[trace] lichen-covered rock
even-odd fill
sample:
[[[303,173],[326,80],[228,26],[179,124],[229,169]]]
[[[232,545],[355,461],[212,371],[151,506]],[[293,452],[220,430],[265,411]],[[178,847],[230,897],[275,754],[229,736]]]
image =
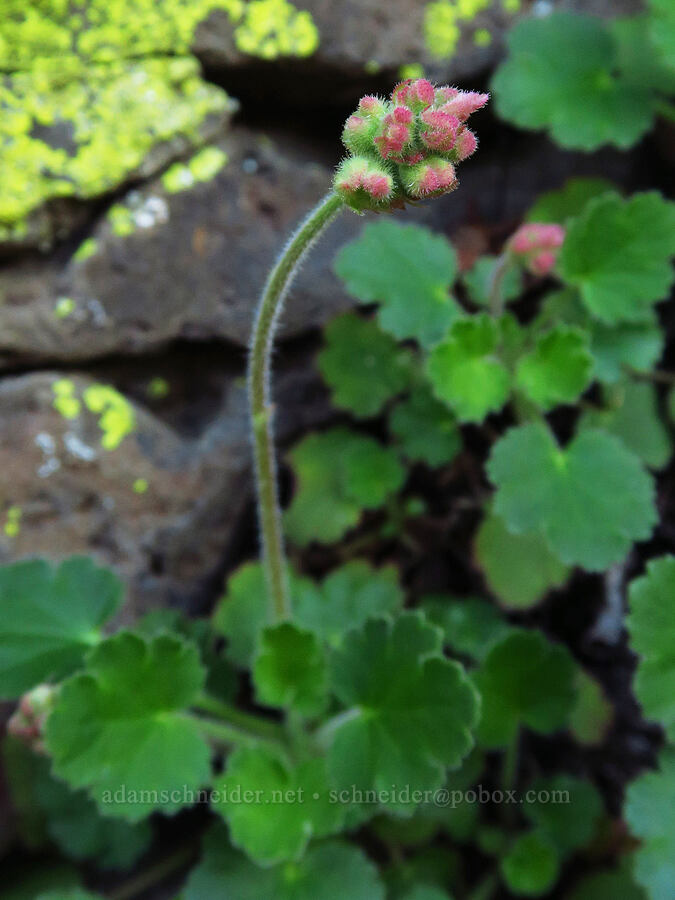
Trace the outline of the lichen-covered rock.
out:
[[[185,599],[219,563],[247,495],[245,473],[248,447],[242,392],[233,388],[221,411],[217,431],[208,444],[182,438],[147,411],[130,402],[110,385],[81,376],[41,373],[6,379],[0,385],[0,416],[4,424],[0,440],[0,489],[3,501],[0,517],[0,558],[5,561],[35,554],[57,559],[76,552],[90,553],[114,567],[128,582],[133,603],[126,613],[131,615],[158,600]]]
[[[4,0],[0,24],[0,253],[17,246],[47,248],[73,230],[83,219],[81,203],[106,194],[133,180],[148,178],[171,161],[198,147],[220,130],[235,106],[224,90],[206,82],[190,49],[196,27],[215,13],[223,15],[237,53],[270,59],[285,55],[307,55],[315,50],[319,37],[310,15],[284,0],[168,0],[160,5],[153,0],[90,0],[74,3],[56,0],[27,5],[24,0]]]
[[[26,259],[0,269],[0,368],[37,363],[83,362],[114,354],[141,355],[179,339],[188,342],[222,339],[246,346],[257,298],[267,272],[291,230],[330,187],[332,171],[313,146],[279,140],[235,126],[221,141],[204,149],[185,162],[174,164],[161,176],[116,201],[67,262],[59,255],[44,260]],[[502,152],[485,149],[462,165],[460,189],[447,197],[396,213],[396,221],[410,221],[452,234],[460,223],[510,221],[514,228],[539,192],[557,187],[571,174],[605,175],[620,182],[631,162],[627,156],[607,151],[592,158],[556,151],[545,138],[529,138],[519,151],[505,160]],[[282,338],[300,334],[325,322],[352,302],[331,271],[336,250],[360,231],[366,220],[348,211],[338,217],[325,238],[317,244],[293,286],[282,319]]]

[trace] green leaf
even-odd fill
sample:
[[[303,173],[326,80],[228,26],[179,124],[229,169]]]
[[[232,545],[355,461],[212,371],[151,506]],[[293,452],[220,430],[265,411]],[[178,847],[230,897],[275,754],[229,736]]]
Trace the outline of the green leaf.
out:
[[[635,83],[661,94],[664,99],[675,94],[675,64],[673,60],[675,52],[675,39],[668,54],[662,53],[659,38],[665,38],[667,29],[667,16],[659,17],[656,8],[660,4],[671,6],[669,16],[670,20],[671,38],[675,38],[675,17],[669,0],[652,0],[652,14],[639,14],[611,20],[609,26],[616,42],[618,55],[618,64],[623,72]]]
[[[642,706],[646,717],[660,722],[666,730],[669,739],[675,742],[675,653],[672,637],[675,632],[675,556],[670,555],[649,561],[646,574],[632,582],[629,589],[629,614],[627,624],[631,639],[631,646],[640,656],[634,687],[636,695]]]
[[[559,874],[559,858],[554,848],[539,832],[529,832],[516,839],[501,863],[501,871],[505,882],[511,892],[517,896],[536,897],[548,892],[556,882]]]
[[[556,13],[543,18],[527,18],[518,23],[507,35],[509,55],[493,77],[492,86],[497,113],[505,119],[523,128],[548,130],[555,141],[563,148],[593,150],[607,143],[623,148],[631,147],[650,129],[654,116],[654,99],[651,91],[616,71],[617,46],[602,20],[588,16],[566,13]]]
[[[604,178],[574,177],[567,179],[561,188],[541,194],[527,213],[525,217],[527,222],[544,223],[555,223],[564,224],[583,213],[589,202],[596,197],[609,193],[617,193],[617,186]]]
[[[507,401],[510,390],[510,374],[498,357],[499,329],[494,320],[485,313],[459,320],[454,323],[445,339],[431,351],[427,364],[427,373],[436,396],[450,407],[461,422],[481,422],[489,412],[498,411]]]
[[[409,460],[424,462],[431,466],[438,466],[450,463],[461,450],[462,446],[461,432],[455,419],[444,404],[437,401],[424,386],[413,391],[409,397],[396,404],[389,416],[389,429],[400,442],[402,451]]]
[[[419,226],[397,224],[393,222],[378,222],[366,226],[358,239],[343,247],[336,258],[335,269],[349,293],[364,303],[379,302],[378,319],[382,329],[400,340],[414,337],[424,346],[429,346],[440,340],[459,313],[459,306],[448,292],[457,275],[456,252],[445,238]]]
[[[42,862],[39,868],[32,864],[28,870],[20,868],[17,878],[6,872],[3,873],[3,900],[39,900],[45,896],[53,895],[56,891],[62,897],[67,896],[70,891],[78,889],[80,881],[78,872],[71,864]]]
[[[50,891],[46,893],[41,893],[35,900],[104,900],[102,895],[89,892],[79,888],[75,888],[65,891],[60,890]]]
[[[615,869],[597,871],[582,878],[569,895],[567,900],[607,900],[607,898],[617,898],[617,900],[648,900],[647,896],[641,888],[635,883],[630,866],[630,857],[624,856],[622,865]]]
[[[648,539],[657,518],[654,503],[652,480],[637,458],[626,449],[617,438],[597,430],[583,430],[566,448],[560,448],[548,428],[543,423],[533,423],[511,429],[494,447],[488,465],[489,477],[497,488],[494,511],[505,520],[507,528],[518,534],[537,532],[544,536],[550,548],[564,564],[581,566],[591,571],[600,571],[625,557],[633,541]]]
[[[376,868],[357,847],[337,841],[330,841],[311,847],[301,861],[270,868],[258,867],[228,845],[225,828],[215,828],[207,835],[202,862],[191,873],[183,895],[185,900],[290,900],[384,900],[385,895]]]
[[[664,344],[664,336],[654,316],[653,321],[642,323],[624,323],[615,327],[610,327],[596,321],[590,324],[591,352],[594,358],[594,378],[609,384],[616,383],[625,377],[626,367],[638,372],[650,372],[662,355]]]
[[[600,683],[579,667],[577,674],[576,685],[577,694],[575,704],[569,719],[570,730],[577,741],[581,744],[587,746],[597,746],[603,741],[611,724],[614,713],[613,707],[607,698]]]
[[[310,839],[330,835],[340,830],[344,821],[345,805],[333,801],[326,776],[325,762],[323,758],[311,759],[290,767],[275,751],[264,748],[248,748],[240,747],[229,755],[224,775],[215,780],[215,788],[220,796],[214,807],[228,822],[232,842],[258,864],[268,866],[301,857]]]
[[[293,606],[295,619],[299,625],[314,632],[334,647],[339,647],[347,630],[360,627],[370,618],[396,612],[403,607],[404,595],[399,583],[398,569],[391,565],[376,569],[363,560],[353,560],[332,571],[315,591],[298,594]]]
[[[470,300],[475,304],[481,307],[490,307],[492,288],[494,282],[495,266],[500,262],[500,258],[492,255],[486,255],[479,258],[472,267],[462,275],[462,280],[465,286]],[[523,289],[522,271],[520,267],[513,265],[507,268],[500,282],[499,301],[503,305],[520,297]]]
[[[87,557],[72,557],[55,568],[42,560],[29,560],[0,567],[0,698],[14,699],[44,680],[59,680],[77,669],[88,649],[100,640],[102,625],[115,614],[121,602],[122,586],[118,578],[109,570],[98,567]]]
[[[285,515],[285,523],[290,540],[302,545],[314,541],[328,543],[339,540],[347,531],[358,524],[363,510],[378,508],[404,484],[405,472],[394,451],[384,447],[371,438],[340,427],[321,433],[310,434],[297,444],[288,454],[297,478],[296,490],[291,504]]]
[[[259,636],[269,619],[269,603],[263,568],[260,562],[248,562],[239,567],[228,579],[226,593],[219,601],[213,613],[213,628],[228,639],[227,655],[240,668],[251,668]],[[316,586],[311,579],[299,576],[291,570],[288,575],[289,579],[292,607],[296,608],[316,605]]]
[[[335,319],[324,328],[326,345],[317,358],[319,370],[332,392],[332,401],[335,406],[348,410],[360,417],[376,416],[388,401],[406,388],[411,378],[412,357],[408,351],[400,347],[392,337],[382,331],[375,322],[365,319],[349,311]]]
[[[526,817],[555,848],[564,857],[588,845],[596,834],[604,811],[604,805],[600,794],[591,782],[570,775],[563,774],[548,778],[541,778],[531,784],[528,791],[537,798],[523,805],[523,811]]]
[[[442,595],[428,595],[422,599],[422,608],[429,620],[443,630],[445,644],[451,648],[453,652],[475,659],[483,659],[493,644],[502,639],[512,628],[491,602],[478,598],[453,598]]]
[[[645,890],[650,900],[672,900],[672,889],[675,882],[675,831],[672,826],[673,816],[673,797],[675,793],[675,748],[669,746],[660,754],[659,771],[645,773],[628,787],[625,815],[633,835],[641,840],[641,844],[635,855],[634,878]]]
[[[516,384],[534,403],[546,412],[560,404],[574,403],[590,383],[593,364],[587,333],[577,328],[563,325],[559,325],[551,330],[537,337],[534,349],[520,359],[516,372]]]
[[[401,900],[453,900],[448,893],[441,889],[431,885],[418,884],[401,896]]]
[[[101,869],[126,869],[133,865],[149,845],[152,835],[149,824],[145,822],[132,825],[124,821],[102,817],[94,804],[83,791],[73,792],[62,782],[51,777],[49,771],[49,759],[31,752],[23,745],[13,742],[6,746],[5,762],[15,807],[25,805],[45,819],[46,832],[64,854],[76,860],[93,860]],[[17,764],[23,769],[22,786],[25,796],[18,798],[15,792]]]
[[[331,670],[333,691],[348,710],[331,724],[332,741],[328,753],[330,776],[340,789],[391,790],[392,784],[410,786],[410,790],[432,790],[443,783],[444,768],[457,766],[473,745],[471,731],[478,716],[478,699],[460,664],[441,657],[441,631],[427,623],[420,614],[407,612],[400,615],[393,624],[385,619],[369,620],[362,629],[352,631],[345,637],[342,647],[333,654]]]
[[[253,679],[258,699],[263,704],[291,709],[303,715],[311,716],[320,713],[327,701],[327,674],[325,654],[316,636],[310,631],[303,631],[289,621],[263,630],[258,654],[255,660],[253,671]]]
[[[579,428],[600,428],[618,437],[626,447],[651,468],[660,469],[666,465],[672,455],[672,444],[670,435],[659,415],[655,385],[643,382],[627,382],[619,387],[614,388],[609,396],[611,406],[607,410],[587,411],[583,414]]]
[[[665,65],[669,67],[671,74],[675,68],[675,35],[675,11],[670,0],[648,0],[649,14],[649,27],[650,37],[654,45],[658,50]]]
[[[183,791],[196,790],[207,781],[210,773],[209,748],[200,735],[198,724],[184,715],[184,710],[195,700],[203,686],[205,677],[196,648],[172,636],[162,635],[148,642],[129,632],[121,632],[98,645],[88,656],[84,672],[76,674],[63,684],[57,703],[46,724],[46,745],[53,758],[55,774],[75,788],[86,788],[106,815],[138,821],[154,811],[174,812],[187,802]]]
[[[489,587],[499,601],[508,609],[527,609],[538,603],[550,589],[563,585],[569,575],[569,568],[561,563],[550,551],[541,535],[537,533],[521,534],[512,534],[499,516],[490,513],[483,520],[475,538],[475,553]]]
[[[506,747],[515,737],[522,726],[541,734],[552,733],[564,727],[574,702],[575,688],[575,667],[572,657],[564,646],[550,643],[539,631],[514,630],[491,648],[487,656],[473,677],[482,699],[482,714],[477,733],[478,740],[484,747],[493,748]]]
[[[675,205],[665,200],[656,192],[638,194],[627,200],[611,195],[600,197],[590,203],[585,212],[570,224],[560,255],[558,265],[561,276],[569,284],[579,288],[583,304],[593,316],[608,324],[645,321],[654,303],[665,298],[673,281],[673,273],[670,259],[675,251]]]

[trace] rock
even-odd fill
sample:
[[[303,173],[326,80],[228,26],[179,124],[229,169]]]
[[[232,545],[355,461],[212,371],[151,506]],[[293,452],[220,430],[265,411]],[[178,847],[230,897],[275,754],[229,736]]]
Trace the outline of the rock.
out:
[[[38,555],[56,560],[78,553],[90,555],[115,569],[129,589],[121,621],[126,622],[157,606],[178,606],[187,611],[203,608],[220,588],[220,575],[239,546],[242,514],[250,502],[250,443],[245,392],[241,379],[212,369],[205,374],[197,357],[174,376],[172,387],[182,418],[151,411],[171,404],[133,401],[105,381],[81,375],[52,371],[5,378],[0,383],[0,418],[4,423],[0,439],[0,562]],[[306,354],[303,360],[282,368],[277,393],[280,441],[324,419],[331,412]],[[215,400],[198,422],[180,430],[192,408],[192,396],[203,382]],[[120,380],[134,381],[125,368]],[[250,541],[250,523],[243,537]]]
[[[123,198],[100,220],[80,249],[63,265],[57,255],[45,261],[26,260],[0,270],[0,366],[83,362],[114,354],[143,354],[179,340],[192,341],[226,340],[243,347],[247,344],[257,297],[268,270],[293,229],[330,186],[331,170],[316,145],[273,138],[236,126],[217,143]],[[525,134],[498,145],[491,142],[489,116],[477,126],[485,140],[480,153],[462,165],[460,189],[448,197],[396,213],[396,220],[425,224],[450,234],[461,223],[489,224],[497,221],[514,225],[539,192],[557,187],[572,174],[599,174],[622,179],[631,165],[627,156],[607,151],[592,157],[555,150],[545,138]],[[355,236],[369,219],[345,212],[333,224],[329,233],[314,249],[292,289],[283,318],[282,337],[296,336],[322,323],[351,303],[330,269],[337,249]],[[340,146],[333,144],[336,162]]]

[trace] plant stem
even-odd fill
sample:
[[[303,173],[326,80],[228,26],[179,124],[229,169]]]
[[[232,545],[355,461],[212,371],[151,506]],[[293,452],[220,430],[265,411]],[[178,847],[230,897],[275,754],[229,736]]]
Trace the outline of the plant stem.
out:
[[[181,869],[193,859],[198,849],[196,844],[191,844],[178,850],[172,855],[134,876],[108,895],[109,900],[130,900],[166,878],[170,874]]]
[[[343,201],[332,191],[320,202],[304,221],[286,246],[269,275],[261,296],[255,320],[251,343],[248,373],[248,385],[254,456],[259,521],[261,534],[263,565],[272,608],[271,621],[280,621],[289,618],[291,614],[277,484],[277,474],[273,430],[273,410],[270,387],[271,354],[276,327],[286,294],[304,256],[324,229],[343,207]]]
[[[192,707],[199,712],[203,712],[220,720],[224,725],[229,726],[241,732],[246,732],[252,737],[257,737],[267,740],[283,741],[284,729],[280,724],[243,711],[219,699],[203,693]]]
[[[516,786],[518,771],[518,762],[520,739],[520,731],[518,730],[513,738],[509,743],[504,753],[502,775],[502,786],[505,792],[512,789]]]
[[[493,895],[498,883],[498,879],[496,874],[493,872],[487,875],[471,892],[468,896],[467,900],[487,900]]]
[[[511,256],[507,253],[502,253],[495,262],[490,283],[489,296],[489,306],[491,314],[496,318],[502,315],[503,311],[502,286],[504,277],[511,263]]]

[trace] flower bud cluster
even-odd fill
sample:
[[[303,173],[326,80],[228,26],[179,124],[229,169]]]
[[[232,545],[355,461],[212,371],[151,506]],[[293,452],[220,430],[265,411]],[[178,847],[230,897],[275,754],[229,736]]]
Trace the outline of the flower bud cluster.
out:
[[[51,685],[41,684],[22,696],[16,710],[9,720],[7,728],[9,734],[25,742],[36,752],[44,753],[43,737],[45,723],[54,703],[57,689]]]
[[[565,236],[565,228],[557,224],[528,223],[521,226],[511,237],[506,246],[509,252],[520,259],[523,265],[534,275],[544,276],[550,273],[555,266],[559,250],[563,243]]]
[[[477,136],[465,125],[469,116],[487,103],[490,95],[444,87],[435,88],[427,79],[411,79],[397,85],[388,101],[372,96],[363,97],[356,111],[345,122],[342,139],[350,155],[340,163],[334,181],[334,188],[348,206],[358,212],[367,210],[384,211],[404,205],[406,201],[415,201],[442,195],[457,187],[456,165],[472,154],[477,148]]]

